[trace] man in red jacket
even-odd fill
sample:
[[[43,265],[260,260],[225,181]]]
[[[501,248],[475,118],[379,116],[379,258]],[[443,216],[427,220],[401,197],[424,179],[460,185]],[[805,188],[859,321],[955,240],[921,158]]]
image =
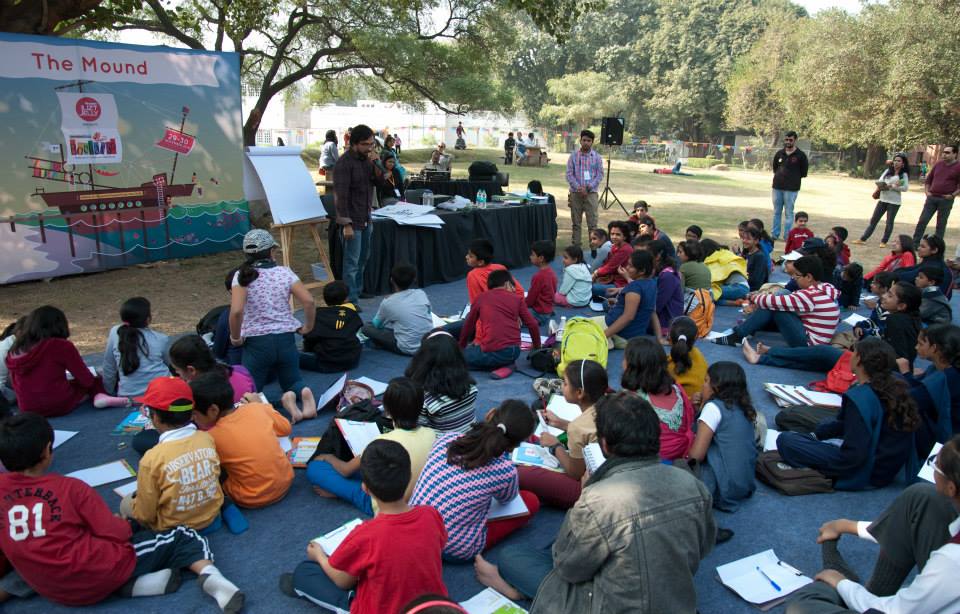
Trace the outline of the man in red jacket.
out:
[[[46,473],[52,462],[53,429],[44,417],[34,413],[22,413],[0,423],[0,459],[9,472],[0,475],[0,548],[21,578],[36,592],[54,602],[70,606],[79,606],[97,603],[115,592],[134,597],[159,595],[175,591],[180,585],[179,569],[185,567],[197,573],[202,589],[214,598],[224,612],[238,612],[242,607],[245,595],[213,566],[213,556],[206,539],[189,528],[179,527],[163,532],[139,531],[134,534],[129,523],[112,514],[104,502],[90,486],[77,479]],[[0,599],[10,597],[0,590]]]

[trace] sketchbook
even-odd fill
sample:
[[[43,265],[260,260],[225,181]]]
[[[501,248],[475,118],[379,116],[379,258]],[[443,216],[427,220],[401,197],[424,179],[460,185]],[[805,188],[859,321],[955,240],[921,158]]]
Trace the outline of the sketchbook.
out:
[[[113,488],[113,490],[116,494],[122,498],[128,495],[135,493],[137,490],[137,481],[133,481],[123,485]]]
[[[119,460],[90,468],[75,471],[65,476],[81,480],[90,486],[95,487],[136,476],[136,473],[130,465],[124,460]]]
[[[931,483],[935,483],[933,464],[943,445],[942,443],[935,443],[928,456],[926,462],[924,462],[918,474],[918,477]]]
[[[354,529],[362,524],[362,519],[356,518],[333,530],[321,536],[315,538],[311,541],[318,543],[328,556],[333,555],[334,552]]]
[[[321,437],[294,437],[292,441],[292,448],[287,454],[292,466],[296,468],[305,468],[310,459],[312,458],[321,440]]]
[[[771,383],[764,383],[763,387],[772,395],[777,403],[782,407],[802,405],[811,406],[819,406],[839,409],[842,404],[842,396],[838,394],[813,391],[801,386]]]
[[[594,442],[584,447],[583,452],[584,459],[587,471],[591,474],[595,473],[606,460],[599,443]]]
[[[747,602],[764,611],[768,610],[784,602],[789,595],[814,581],[791,566],[780,560],[772,549],[716,567],[717,578]]]
[[[855,326],[859,323],[865,321],[869,321],[869,318],[856,313],[852,313],[847,317],[842,320],[851,326]]]
[[[562,472],[559,461],[548,449],[542,446],[526,442],[522,442],[513,452],[511,456],[513,464],[537,467],[553,471]]]
[[[130,413],[113,429],[112,433],[116,435],[140,432],[145,429],[150,422],[150,418],[139,410]]]
[[[381,434],[375,422],[361,422],[342,419],[335,419],[337,425],[348,444],[355,457],[361,456],[365,448],[375,439]]]
[[[468,600],[458,604],[469,614],[527,614],[527,610],[523,609],[515,603],[491,588],[487,588]]]
[[[320,397],[317,401],[317,407],[318,411],[322,411],[324,407],[332,401],[342,392],[347,380],[348,373],[344,373],[341,377],[330,386]]]
[[[493,499],[487,515],[488,520],[496,520],[520,517],[529,514],[529,510],[519,494],[516,497],[507,503],[501,503],[495,499]]]

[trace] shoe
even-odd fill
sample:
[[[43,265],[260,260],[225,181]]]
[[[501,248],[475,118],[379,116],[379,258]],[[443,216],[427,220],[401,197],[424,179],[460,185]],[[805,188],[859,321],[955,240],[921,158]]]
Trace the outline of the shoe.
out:
[[[729,346],[739,346],[741,339],[738,339],[732,334],[712,339],[712,342],[718,345]]]
[[[850,242],[850,243],[858,245],[865,245],[866,243],[867,242],[861,239],[855,239]]]
[[[506,378],[513,374],[514,370],[514,366],[505,366],[494,370],[490,374],[490,378],[496,380],[501,380]]]
[[[715,544],[721,544],[726,542],[730,540],[734,536],[734,532],[732,530],[723,528],[718,528],[715,541]]]
[[[279,589],[284,595],[295,598],[299,597],[294,590],[293,579],[293,573],[282,573],[279,578]]]
[[[879,242],[879,247],[884,248],[888,247],[886,242],[881,242],[880,244]]]

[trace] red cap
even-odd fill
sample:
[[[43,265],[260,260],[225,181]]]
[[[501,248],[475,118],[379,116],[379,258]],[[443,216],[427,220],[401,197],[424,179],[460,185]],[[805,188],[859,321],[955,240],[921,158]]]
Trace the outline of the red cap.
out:
[[[176,377],[157,377],[150,382],[143,396],[134,398],[134,400],[156,410],[179,412],[192,411],[194,402],[191,388],[183,379]]]

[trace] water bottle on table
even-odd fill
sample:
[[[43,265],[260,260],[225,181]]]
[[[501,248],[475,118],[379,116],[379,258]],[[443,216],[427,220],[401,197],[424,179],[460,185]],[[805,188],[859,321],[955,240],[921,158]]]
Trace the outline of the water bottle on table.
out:
[[[476,203],[479,208],[486,208],[487,198],[486,193],[484,189],[479,189],[476,196]]]

